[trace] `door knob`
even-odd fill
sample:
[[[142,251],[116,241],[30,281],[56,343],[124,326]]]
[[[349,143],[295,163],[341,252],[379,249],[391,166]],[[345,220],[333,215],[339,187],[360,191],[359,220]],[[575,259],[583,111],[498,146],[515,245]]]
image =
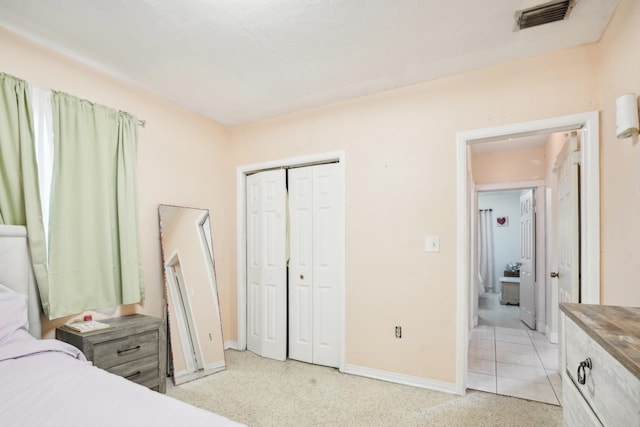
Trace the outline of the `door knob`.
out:
[[[300,279],[304,279],[304,275],[302,274],[300,274]]]
[[[551,278],[559,278],[559,273],[557,272],[551,272],[550,275]]]

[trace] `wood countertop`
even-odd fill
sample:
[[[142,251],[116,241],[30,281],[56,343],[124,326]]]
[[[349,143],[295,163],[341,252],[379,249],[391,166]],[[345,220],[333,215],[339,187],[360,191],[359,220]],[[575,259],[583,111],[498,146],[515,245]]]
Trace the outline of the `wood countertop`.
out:
[[[640,308],[634,307],[626,307],[569,303],[560,303],[560,309],[619,362],[633,374],[636,378],[640,379]]]

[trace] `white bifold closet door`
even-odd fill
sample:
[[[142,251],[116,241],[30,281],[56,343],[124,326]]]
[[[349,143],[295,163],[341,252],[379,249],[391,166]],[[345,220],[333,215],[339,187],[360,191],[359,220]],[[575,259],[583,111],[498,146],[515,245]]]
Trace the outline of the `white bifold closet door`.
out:
[[[256,173],[247,177],[247,349],[263,357],[286,360],[288,336],[288,354],[289,358],[338,368],[340,359],[341,314],[340,299],[342,270],[340,245],[342,241],[341,212],[343,205],[341,174],[337,163],[289,169],[288,174],[288,216],[287,211],[287,173],[284,169]],[[287,253],[290,255],[287,281]]]
[[[272,170],[247,176],[247,295],[247,349],[261,356],[282,361],[286,359],[287,320],[286,315],[287,306],[286,269],[287,225],[286,216],[286,170]]]
[[[335,367],[339,367],[339,312],[338,307],[340,287],[339,232],[340,210],[342,206],[341,184],[338,164],[328,164],[290,169],[288,174],[290,225],[289,294],[289,358],[311,363]]]

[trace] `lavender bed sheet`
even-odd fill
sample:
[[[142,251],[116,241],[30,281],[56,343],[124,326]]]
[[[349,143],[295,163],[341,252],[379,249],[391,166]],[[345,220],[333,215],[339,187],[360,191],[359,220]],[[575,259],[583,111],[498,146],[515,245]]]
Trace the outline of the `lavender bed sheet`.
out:
[[[242,425],[219,415],[195,407],[161,394],[92,366],[75,347],[56,340],[37,340],[26,333],[18,337],[14,335],[10,341],[0,343],[0,426],[109,426],[238,426]]]

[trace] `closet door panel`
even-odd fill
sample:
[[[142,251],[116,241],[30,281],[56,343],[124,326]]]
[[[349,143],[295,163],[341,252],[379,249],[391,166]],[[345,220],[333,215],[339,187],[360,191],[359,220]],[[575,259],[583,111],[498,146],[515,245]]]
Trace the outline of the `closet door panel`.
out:
[[[260,284],[261,280],[261,237],[260,233],[261,225],[261,179],[258,173],[247,177],[247,199],[246,203],[247,209],[246,215],[247,227],[247,349],[259,355],[262,354],[261,347],[261,306],[260,301],[262,300]]]
[[[340,335],[338,318],[340,314],[339,298],[341,271],[339,264],[340,225],[339,221],[342,204],[342,198],[338,164],[312,166],[313,176],[313,308],[314,313],[313,322],[314,335],[313,363],[323,365],[337,367],[339,363]]]
[[[249,258],[247,262],[248,294],[248,326],[247,343],[248,349],[264,357],[280,360],[286,360],[286,338],[287,334],[286,313],[286,178],[284,169],[257,173],[247,177],[247,253]]]
[[[313,364],[313,274],[312,270],[313,260],[312,246],[313,236],[313,198],[312,173],[310,167],[291,169],[288,176],[289,209],[290,215],[290,248],[289,271],[289,357],[298,360]]]
[[[262,356],[284,361],[286,357],[286,338],[287,334],[286,315],[286,185],[286,172],[282,170],[260,172],[263,187],[262,200],[263,223],[262,236],[262,257],[265,261],[262,265],[262,286],[263,292],[262,311],[262,321],[266,328],[265,332],[262,337]]]

